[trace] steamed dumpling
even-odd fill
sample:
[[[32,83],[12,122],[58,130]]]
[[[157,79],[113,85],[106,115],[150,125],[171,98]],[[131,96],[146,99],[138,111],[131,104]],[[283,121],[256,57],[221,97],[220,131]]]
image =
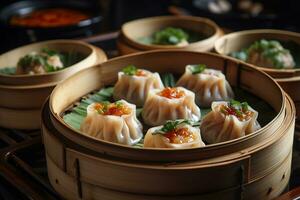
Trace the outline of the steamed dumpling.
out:
[[[278,41],[272,40],[259,40],[250,46],[248,50],[248,55],[246,61],[252,64],[263,67],[276,68],[291,68],[295,67],[295,63],[293,58],[289,50],[285,49]]]
[[[171,88],[168,87],[164,89],[154,89],[150,91],[146,100],[145,104],[143,108],[142,115],[144,122],[148,125],[155,126],[164,124],[167,120],[186,119],[195,121],[199,121],[201,117],[200,109],[195,103],[195,94],[192,92],[182,87]]]
[[[205,146],[201,138],[200,129],[195,127],[191,126],[191,122],[187,120],[177,120],[173,121],[167,121],[163,126],[159,126],[151,128],[147,131],[144,141],[144,147],[161,148],[172,148],[176,149],[185,148],[200,147]]]
[[[125,101],[125,100],[121,100],[114,103],[105,102],[99,103],[93,103],[87,107],[87,115],[81,125],[80,130],[85,134],[107,141],[122,144],[128,145],[132,145],[138,142],[142,139],[143,135],[142,130],[142,125],[136,117],[136,106]]]
[[[64,68],[65,67],[63,63],[61,57],[62,59],[63,55],[53,50],[44,49],[40,52],[32,52],[19,59],[18,64],[17,62],[16,74],[20,75],[21,74],[44,74],[44,73],[56,71]]]
[[[226,102],[222,102],[213,102],[211,107],[212,111],[210,112],[204,117],[200,126],[202,136],[204,140],[209,143],[217,143],[226,141],[238,138],[249,134],[261,128],[258,122],[257,123],[258,112],[251,108],[246,102],[242,103],[235,101]]]
[[[223,73],[221,71],[212,69],[207,69],[205,65],[187,65],[184,73],[181,77],[177,83],[178,86],[184,87],[194,92],[196,97],[196,102],[198,106],[205,107],[210,107],[213,101],[226,101],[232,99],[234,96],[233,92]]]
[[[137,68],[131,65],[129,65],[129,66],[123,69],[123,71],[118,73],[118,80],[114,88],[114,93],[113,95],[115,100],[125,99],[128,102],[136,104],[138,106],[143,106],[143,105],[148,94],[151,89],[161,89],[164,87],[162,82],[158,73],[153,73],[149,71],[141,69],[137,69]]]

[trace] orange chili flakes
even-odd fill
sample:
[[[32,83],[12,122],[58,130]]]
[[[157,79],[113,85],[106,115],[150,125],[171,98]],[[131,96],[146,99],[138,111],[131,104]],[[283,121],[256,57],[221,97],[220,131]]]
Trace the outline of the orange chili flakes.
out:
[[[184,91],[177,89],[179,88],[174,88],[168,87],[164,89],[160,92],[157,94],[163,97],[170,98],[168,99],[180,98],[184,96],[185,95]]]
[[[105,115],[109,115],[120,116],[130,114],[131,112],[130,108],[123,104],[124,103],[118,102],[114,102],[116,103],[97,103],[94,107],[96,111],[100,114]]]
[[[171,143],[178,144],[187,143],[191,142],[195,140],[195,138],[194,134],[188,131],[188,128],[180,128],[178,129],[173,129],[173,130],[168,132],[164,134],[164,137],[168,138],[170,142]]]

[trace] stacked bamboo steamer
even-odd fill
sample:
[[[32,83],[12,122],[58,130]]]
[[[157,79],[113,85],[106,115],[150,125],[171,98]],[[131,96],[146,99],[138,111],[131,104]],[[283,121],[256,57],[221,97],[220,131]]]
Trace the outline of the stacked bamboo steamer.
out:
[[[215,46],[215,51],[220,54],[224,55],[228,55],[230,53],[235,51],[239,51],[250,46],[254,42],[261,39],[270,39],[287,42],[293,42],[300,46],[300,34],[288,31],[276,30],[263,29],[261,30],[250,30],[231,33],[222,37],[216,41]],[[294,102],[296,106],[297,112],[297,117],[300,117],[300,94],[298,91],[300,88],[300,68],[290,69],[275,69],[263,67],[257,67],[260,69],[271,75],[291,97]]]
[[[15,49],[1,55],[0,56],[0,68],[11,67],[15,67],[19,59],[25,55],[34,51],[37,52],[44,48],[48,48],[62,52],[75,52],[85,57],[80,61],[71,66],[59,71],[44,74],[32,75],[8,75],[0,74],[0,126],[5,128],[28,129],[38,129],[40,126],[40,110],[45,100],[49,95],[54,87],[61,81],[77,72],[81,70],[108,60],[105,54],[101,49],[83,42],[72,40],[53,40],[28,45]]]
[[[144,199],[148,200],[191,199],[271,199],[279,195],[287,185],[290,175],[295,116],[295,108],[289,97],[281,90],[280,86],[267,75],[245,63],[241,63],[233,59],[212,54],[177,50],[154,51],[116,58],[97,66],[82,71],[62,82],[56,87],[44,107],[42,114],[42,129],[47,158],[48,176],[53,187],[64,199],[108,199],[112,200],[123,199]],[[223,71],[232,87],[239,87],[254,94],[270,104],[277,114],[274,119],[261,129],[251,134],[241,138],[200,148],[174,150],[148,149],[140,149],[98,140],[83,134],[67,125],[62,119],[63,112],[83,96],[95,90],[115,83],[117,79],[117,72],[127,65],[146,66],[145,69],[162,73],[169,72],[180,74],[184,72],[184,65],[194,63],[202,63]]]
[[[144,51],[160,49],[180,49],[184,50],[205,51],[209,51],[213,49],[214,42],[223,35],[223,32],[217,24],[210,20],[206,18],[187,16],[161,16],[157,17],[145,18],[128,22],[123,25],[117,41],[117,45],[119,52],[121,55]],[[164,45],[144,44],[138,41],[139,38],[144,37],[151,37],[153,33],[167,27],[176,27],[183,28],[200,34],[207,37],[202,40],[191,43],[186,46]]]

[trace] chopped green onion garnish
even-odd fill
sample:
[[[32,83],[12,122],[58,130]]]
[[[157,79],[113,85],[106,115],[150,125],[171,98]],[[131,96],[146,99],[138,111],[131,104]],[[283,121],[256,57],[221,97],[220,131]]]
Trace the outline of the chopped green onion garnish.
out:
[[[204,64],[197,64],[193,65],[188,65],[189,70],[193,73],[191,74],[196,74],[201,73],[206,69],[206,65]]]
[[[124,68],[123,68],[122,72],[127,75],[131,76],[135,75],[138,69],[133,65],[129,65],[127,66]]]

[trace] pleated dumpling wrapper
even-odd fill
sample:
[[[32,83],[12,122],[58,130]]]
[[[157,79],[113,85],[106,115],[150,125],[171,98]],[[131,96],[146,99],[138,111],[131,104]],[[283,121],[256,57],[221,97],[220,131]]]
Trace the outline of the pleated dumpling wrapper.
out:
[[[134,66],[132,65],[128,65],[130,66],[125,67],[122,71],[118,73],[118,80],[116,84],[115,84],[113,96],[115,100],[125,99],[127,101],[131,103],[133,103],[140,107],[141,105],[142,107],[144,103],[148,94],[151,89],[160,89],[164,88],[163,84],[160,77],[158,73],[153,73],[149,71],[142,69],[138,69]]]
[[[138,142],[142,139],[143,135],[142,128],[142,124],[138,120],[136,116],[136,106],[125,101],[125,100],[121,100],[114,103],[105,102],[99,103],[93,103],[87,107],[87,115],[81,125],[80,130],[84,133],[93,137],[107,141],[122,144],[128,145],[132,145]]]
[[[226,79],[224,74],[221,71],[212,69],[207,69],[205,65],[201,64],[196,65],[187,65],[184,73],[178,81],[176,86],[181,86],[186,88],[194,92],[196,96],[196,103],[201,107],[210,107],[213,101],[227,101],[234,98],[234,94],[231,87]]]
[[[227,141],[241,137],[242,137],[256,131],[261,128],[257,120],[258,112],[253,109],[245,102],[241,103],[237,101],[232,100],[229,102],[213,102],[211,107],[212,111],[207,114],[203,119],[200,126],[201,133],[204,141],[208,143],[217,143]]]
[[[169,148],[178,149],[187,148],[200,147],[205,146],[201,138],[200,129],[197,127],[193,127],[194,122],[187,120],[176,120],[172,121],[167,121],[163,126],[159,126],[151,128],[147,131],[144,141],[144,147],[157,148]]]
[[[150,90],[144,106],[143,108],[142,115],[144,121],[147,125],[156,126],[164,124],[167,120],[186,119],[194,121],[199,121],[201,118],[201,114],[200,109],[195,103],[195,94],[192,92],[182,87],[176,87],[172,88],[168,87],[163,89],[156,89]]]

